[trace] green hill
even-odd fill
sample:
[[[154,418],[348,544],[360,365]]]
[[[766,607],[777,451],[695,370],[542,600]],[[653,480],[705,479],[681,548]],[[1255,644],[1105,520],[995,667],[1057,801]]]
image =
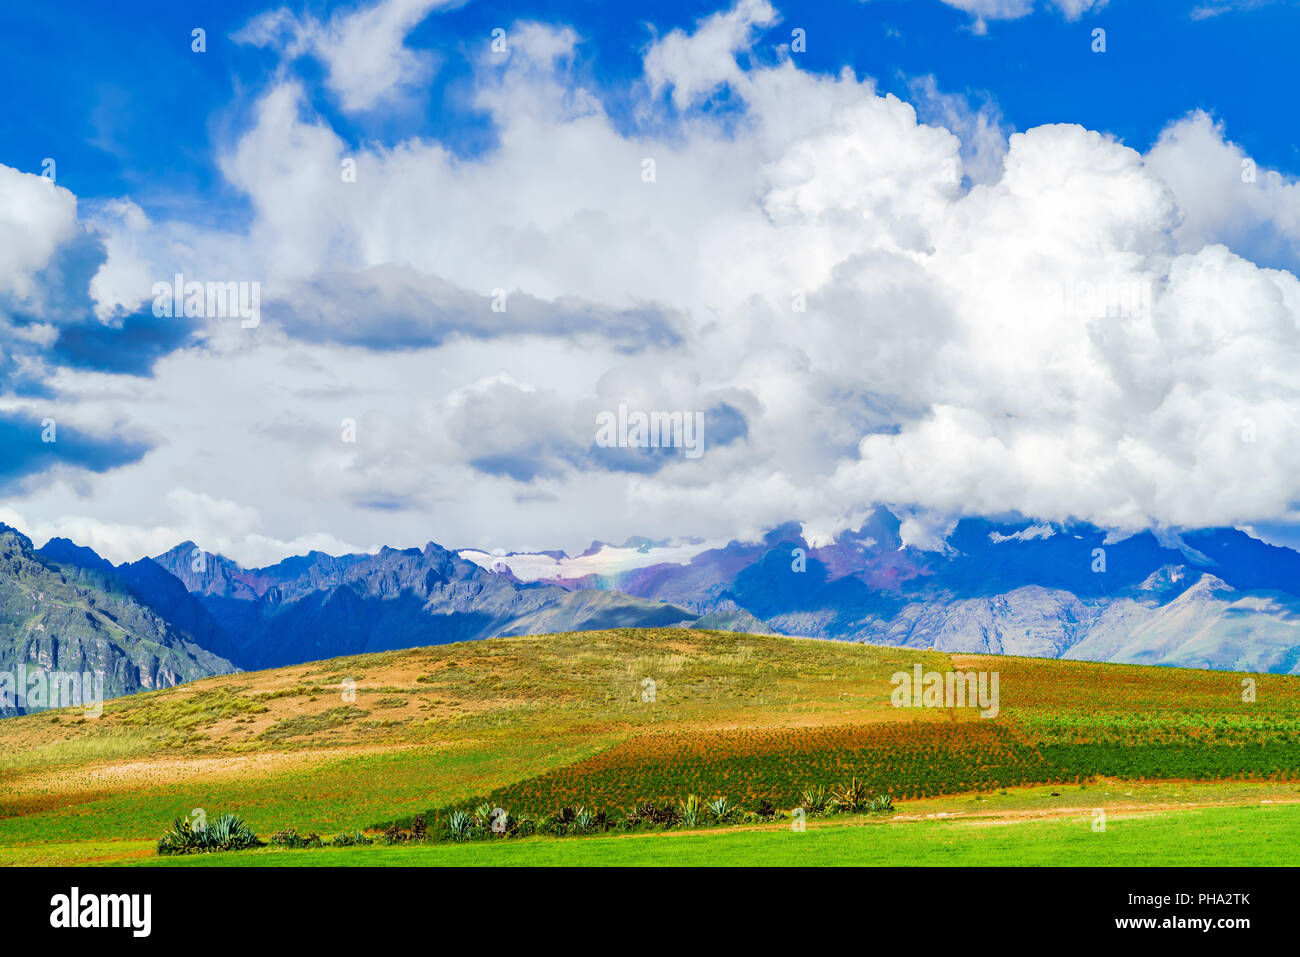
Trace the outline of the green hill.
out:
[[[175,816],[237,812],[264,838],[286,827],[329,835],[423,814],[432,827],[441,827],[448,812],[489,798],[519,817],[540,822],[564,806],[580,805],[619,821],[631,805],[726,795],[744,820],[765,802],[788,813],[808,787],[832,788],[854,777],[895,802],[890,826],[934,814],[977,816],[1070,815],[1092,806],[1110,807],[1118,819],[1147,810],[1300,801],[1300,677],[1257,675],[1247,696],[1241,674],[1022,658],[961,656],[776,636],[677,629],[644,629],[508,638],[382,653],[214,678],[108,702],[97,720],[69,710],[0,720],[0,864],[153,860],[155,839]],[[891,675],[924,671],[997,672],[1000,701],[996,718],[966,707],[893,707]],[[311,852],[242,851],[264,858],[302,853],[293,863],[319,862]],[[376,846],[352,851],[364,856],[420,850]],[[788,817],[747,825],[788,832]],[[810,828],[841,824],[813,819]]]

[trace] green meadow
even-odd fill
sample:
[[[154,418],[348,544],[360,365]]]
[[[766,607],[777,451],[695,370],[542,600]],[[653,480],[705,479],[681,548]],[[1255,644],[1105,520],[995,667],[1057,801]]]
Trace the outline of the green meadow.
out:
[[[801,833],[782,827],[572,838],[533,838],[476,845],[456,844],[287,851],[271,849],[234,853],[147,859],[149,865],[176,866],[711,866],[1055,866],[1141,867],[1153,863],[1189,866],[1269,866],[1298,864],[1297,840],[1300,836],[1300,805],[1259,805],[1239,807],[1207,807],[1109,816],[1104,832],[1095,830],[1092,812],[1042,820],[911,821],[872,823],[817,823]]]

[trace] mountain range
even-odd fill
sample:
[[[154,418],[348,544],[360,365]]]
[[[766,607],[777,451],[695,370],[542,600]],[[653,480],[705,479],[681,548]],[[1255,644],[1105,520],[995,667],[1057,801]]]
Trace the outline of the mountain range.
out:
[[[936,550],[904,545],[896,515],[879,507],[859,526],[828,541],[811,542],[796,522],[773,529],[759,541],[718,544],[633,539],[618,547],[599,542],[572,560],[563,552],[494,553],[436,545],[336,556],[315,551],[251,570],[187,541],[156,557],[114,566],[90,549],[58,537],[39,549],[14,529],[0,525],[0,673],[24,662],[53,670],[105,672],[105,696],[120,695],[242,669],[258,669],[345,655],[506,635],[674,625],[809,636],[948,651],[1020,655],[1300,674],[1300,554],[1228,528],[1117,537],[1093,526],[963,519]]]
[[[102,677],[98,690],[106,698],[171,686],[185,681],[238,670],[227,655],[234,653],[227,638],[202,605],[177,579],[149,559],[114,567],[88,549],[80,549],[65,540],[54,540],[43,550],[34,550],[31,541],[7,526],[0,526],[0,675],[8,679],[0,699],[0,717],[38,709],[35,697],[25,704],[30,687],[15,687],[21,669]]]

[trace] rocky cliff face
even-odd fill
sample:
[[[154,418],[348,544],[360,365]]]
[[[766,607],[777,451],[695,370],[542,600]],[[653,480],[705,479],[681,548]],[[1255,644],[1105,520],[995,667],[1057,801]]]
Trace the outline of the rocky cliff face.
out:
[[[163,687],[216,674],[227,674],[237,670],[230,661],[210,651],[152,607],[93,553],[76,555],[58,546],[53,551],[67,562],[37,552],[27,538],[11,528],[0,525],[0,677],[0,715],[11,715],[63,702],[49,700],[51,672],[75,677],[83,690],[93,688],[105,698]]]

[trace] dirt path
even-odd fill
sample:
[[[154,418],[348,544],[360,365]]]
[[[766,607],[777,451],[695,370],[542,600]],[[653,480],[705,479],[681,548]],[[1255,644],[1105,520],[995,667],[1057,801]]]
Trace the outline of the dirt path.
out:
[[[901,812],[886,816],[849,815],[810,819],[805,823],[808,829],[851,826],[867,826],[898,823],[957,822],[973,826],[993,826],[1090,816],[1099,808],[1104,810],[1110,819],[1130,819],[1149,815],[1205,808],[1300,804],[1300,797],[1251,800],[1243,799],[1206,800],[1202,801],[1121,802],[1105,801],[1098,803],[1036,809],[911,813]],[[678,837],[704,833],[784,830],[790,828],[790,822],[783,820],[770,823],[737,825],[721,829],[676,830],[605,835],[619,838],[652,837]]]

